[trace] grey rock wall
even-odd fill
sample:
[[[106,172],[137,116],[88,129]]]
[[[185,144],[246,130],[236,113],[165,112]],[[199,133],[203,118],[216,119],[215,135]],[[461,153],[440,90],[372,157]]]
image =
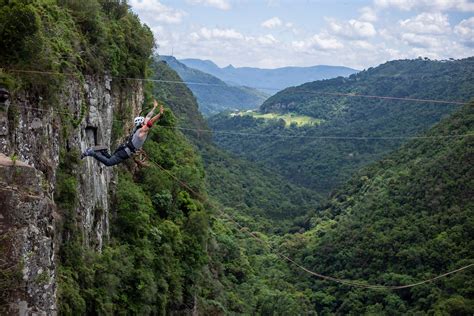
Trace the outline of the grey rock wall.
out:
[[[10,259],[7,265],[21,267],[20,287],[9,292],[5,299],[8,301],[8,314],[25,315],[33,314],[44,315],[55,315],[57,308],[56,277],[57,263],[55,258],[61,242],[56,227],[62,215],[54,203],[56,191],[55,185],[61,150],[81,152],[90,146],[103,145],[114,148],[120,140],[113,144],[112,129],[115,111],[127,108],[131,109],[130,120],[125,122],[118,122],[126,132],[132,128],[133,116],[139,113],[143,100],[143,92],[142,85],[138,83],[124,91],[109,78],[86,78],[85,82],[71,81],[67,83],[58,98],[61,102],[53,108],[37,96],[30,96],[26,90],[12,95],[10,103],[2,106],[0,110],[0,151],[3,163],[0,167],[0,245],[9,251]],[[109,235],[109,219],[112,211],[110,200],[116,180],[116,167],[105,167],[89,157],[82,161],[74,172],[78,179],[76,217],[83,236],[84,246],[100,251]],[[15,110],[15,119],[7,120],[8,107]],[[15,178],[11,176],[19,172],[23,176]],[[12,160],[8,157],[13,157],[16,165],[12,167]]]
[[[0,314],[8,314],[31,315],[35,313],[42,315],[51,315],[56,313],[56,276],[55,251],[57,246],[54,242],[54,220],[55,206],[53,202],[46,194],[44,186],[46,182],[44,175],[33,167],[20,161],[15,161],[0,153],[0,237],[0,247],[3,257],[0,263],[5,279],[4,281],[10,286],[2,291],[2,304],[0,308]]]

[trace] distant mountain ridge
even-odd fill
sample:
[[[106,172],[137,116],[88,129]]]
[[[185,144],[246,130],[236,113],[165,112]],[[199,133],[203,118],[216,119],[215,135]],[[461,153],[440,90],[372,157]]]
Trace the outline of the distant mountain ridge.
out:
[[[320,65],[308,67],[287,67],[272,69],[266,69],[247,67],[235,67],[231,65],[221,68],[210,60],[190,59],[180,59],[179,61],[187,66],[207,73],[217,77],[226,82],[234,84],[247,86],[258,89],[269,94],[274,94],[279,90],[289,87],[299,85],[307,82],[338,77],[341,76],[345,77],[358,72],[358,70],[341,66],[332,66]]]
[[[187,86],[192,91],[196,98],[199,105],[199,109],[206,117],[227,110],[245,110],[258,108],[265,100],[268,96],[264,93],[253,88],[237,86],[231,86],[220,79],[212,75],[196,69],[191,68],[180,62],[175,58],[171,56],[157,56],[156,59],[164,61],[181,77],[183,81],[188,82]]]

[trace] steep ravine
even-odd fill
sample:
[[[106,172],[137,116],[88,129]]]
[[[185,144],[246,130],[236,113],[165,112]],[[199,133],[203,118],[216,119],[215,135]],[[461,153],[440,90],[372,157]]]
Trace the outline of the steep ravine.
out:
[[[143,101],[143,88],[141,84],[131,85],[124,90],[110,78],[85,77],[84,82],[67,81],[57,96],[57,105],[45,104],[39,95],[31,95],[26,91],[13,92],[10,99],[0,107],[0,179],[0,245],[3,255],[0,262],[2,266],[2,280],[0,314],[26,314],[53,315],[57,313],[57,284],[58,252],[63,237],[59,233],[65,215],[54,201],[58,194],[57,180],[61,159],[64,155],[75,156],[87,147],[99,144],[114,147],[113,123],[115,115],[126,109],[130,116],[138,113]],[[81,231],[84,246],[100,251],[109,234],[109,218],[111,211],[111,198],[116,180],[116,168],[105,168],[90,158],[75,164],[72,171],[76,202],[74,208],[75,220]],[[116,124],[125,131],[131,127],[126,124]],[[68,165],[68,161],[62,161],[62,165]]]

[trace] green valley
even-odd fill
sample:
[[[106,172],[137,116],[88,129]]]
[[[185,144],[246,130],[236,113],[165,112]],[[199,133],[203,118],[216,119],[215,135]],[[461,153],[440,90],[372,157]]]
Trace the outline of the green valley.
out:
[[[360,72],[349,77],[318,81],[286,89],[269,98],[260,108],[259,115],[279,116],[294,113],[322,121],[317,125],[295,125],[285,128],[286,124],[275,121],[263,120],[250,116],[231,116],[224,114],[214,116],[209,119],[209,126],[215,131],[214,138],[217,145],[253,162],[257,162],[275,170],[291,182],[327,194],[350,178],[353,173],[362,167],[381,158],[385,155],[401,146],[405,141],[405,137],[413,137],[426,130],[441,119],[458,109],[459,105],[333,95],[333,93],[353,93],[367,95],[460,101],[468,101],[474,88],[472,77],[474,72],[473,58],[445,62],[420,59],[394,61]],[[252,135],[247,137],[240,136],[245,134]]]
[[[210,61],[187,59],[188,64],[201,65],[240,81],[246,73],[253,84],[265,82],[262,76],[271,72],[273,83],[286,84],[309,74],[327,77],[342,72],[349,76],[316,81],[285,89],[270,97],[253,89],[227,85],[222,89],[190,88],[183,81],[191,80],[220,85],[225,81],[157,55],[156,35],[166,29],[144,25],[126,0],[0,0],[0,102],[0,185],[0,314],[10,315],[368,315],[474,315],[474,57],[455,60],[395,60],[354,74],[354,69],[342,67],[281,68],[276,72],[246,67],[221,69]],[[143,148],[112,168],[80,153],[99,144],[114,149],[130,139],[126,136],[132,128],[147,136]],[[201,29],[189,35],[198,52],[202,41],[217,39],[270,45],[272,37],[247,37],[234,30]],[[143,119],[156,100],[165,107],[163,115],[154,125]],[[170,9],[160,2],[150,14],[169,12],[172,24],[189,13]],[[222,51],[242,52],[229,44]],[[203,1],[185,1],[186,5],[199,5]],[[166,33],[160,44],[174,38]],[[217,114],[206,119],[201,112],[206,106],[205,114]],[[280,22],[283,29],[293,24]]]

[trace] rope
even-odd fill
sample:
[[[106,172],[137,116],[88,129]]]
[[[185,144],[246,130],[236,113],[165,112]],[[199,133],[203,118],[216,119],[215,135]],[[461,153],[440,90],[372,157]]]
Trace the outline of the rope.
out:
[[[197,197],[204,201],[208,202],[210,206],[215,208],[219,213],[227,218],[237,226],[251,237],[269,248],[272,252],[272,253],[294,265],[301,270],[309,274],[321,279],[349,286],[369,289],[378,290],[398,290],[410,288],[435,281],[437,280],[473,267],[474,263],[461,267],[457,269],[425,280],[405,285],[394,286],[373,284],[369,284],[361,282],[337,278],[312,271],[298,263],[289,257],[275,250],[274,247],[264,240],[260,238],[254,233],[250,231],[244,226],[239,223],[231,216],[219,208],[214,206],[210,201],[194,190],[189,185],[182,181],[169,171],[157,163],[150,159],[152,163],[167,174],[183,187],[187,189]]]
[[[299,93],[303,93],[319,95],[325,95],[347,97],[367,98],[388,100],[403,101],[444,104],[463,105],[469,104],[470,102],[429,99],[411,98],[407,98],[388,96],[368,95],[352,93],[323,92],[303,90],[294,90]],[[146,82],[156,82],[178,84],[212,86],[228,87],[230,86],[219,84],[206,83],[187,81],[167,80],[143,78],[124,77],[108,76],[113,79]],[[77,76],[73,73],[68,73],[48,71],[29,70],[11,69],[5,69],[3,70],[17,73],[40,74],[67,76]],[[282,89],[278,88],[264,87],[252,87],[258,89],[263,89],[281,91]]]
[[[289,257],[275,250],[269,243],[258,237],[255,233],[251,232],[244,226],[239,223],[230,215],[220,209],[220,207],[216,206],[197,192],[186,183],[182,181],[169,171],[154,161],[150,159],[152,163],[172,178],[178,183],[203,201],[207,202],[210,206],[217,210],[219,213],[227,218],[237,226],[244,232],[270,249],[277,256],[289,262],[306,273],[317,277],[321,279],[338,283],[349,286],[377,290],[397,290],[409,288],[434,281],[452,274],[460,272],[474,266],[474,263],[470,264],[449,272],[421,281],[407,285],[395,286],[378,285],[368,284],[351,280],[347,280],[325,275],[318,273],[306,268]],[[0,190],[7,191],[18,192],[18,189],[4,187],[0,187]]]
[[[474,133],[466,134],[449,135],[435,136],[386,136],[375,137],[355,136],[317,136],[295,135],[269,134],[254,133],[234,132],[229,132],[218,130],[195,129],[191,128],[187,128],[173,127],[176,129],[202,132],[223,134],[227,134],[245,136],[275,137],[286,138],[299,138],[318,139],[353,140],[375,140],[412,139],[437,139],[456,138],[474,136]]]
[[[401,140],[405,139],[412,140],[449,139],[474,136],[474,133],[449,135],[433,136],[318,136],[296,135],[271,134],[253,133],[237,132],[205,129],[164,126],[156,125],[161,128],[188,131],[192,131],[204,133],[245,136],[268,137],[274,137],[286,139],[296,139],[301,138],[305,139],[326,140],[362,140],[360,141],[369,140]],[[59,114],[71,115],[71,112],[61,111],[53,108],[43,109],[19,105],[15,105],[18,107],[43,112],[47,112],[54,111]],[[116,122],[124,122],[127,120],[112,119]]]
[[[276,255],[292,264],[303,271],[318,278],[350,286],[378,290],[396,290],[409,288],[434,281],[452,274],[460,272],[474,266],[474,263],[470,264],[449,272],[421,281],[407,285],[395,286],[368,284],[356,281],[347,280],[321,274],[308,269],[282,253],[275,251],[273,247],[267,242],[263,240],[243,226],[229,215],[217,207],[218,212],[230,220],[243,231],[253,238],[266,246]],[[297,92],[326,95],[352,97],[374,98],[388,100],[437,103],[461,105],[467,105],[467,102],[428,99],[404,98],[386,96],[366,95],[350,93],[341,93],[321,92],[297,90]],[[285,135],[284,137],[294,138],[299,137],[321,139],[352,139],[356,140],[379,139],[408,139],[447,138],[473,136],[474,134],[466,134],[462,135],[435,136],[401,137],[354,137],[322,136],[318,137]],[[111,76],[111,78],[123,80],[128,80],[158,82],[167,83],[203,85],[210,85],[228,87],[223,85],[192,82],[137,78],[119,77]],[[152,160],[149,160],[155,165],[174,179],[182,186],[198,197],[212,205],[209,200],[205,199],[188,185],[176,177],[175,175]],[[66,73],[42,71],[6,69],[8,71],[22,73],[33,73],[57,75],[75,75],[71,73]],[[174,127],[175,129],[190,130],[205,132],[214,132],[210,130],[183,128]],[[271,137],[278,135],[270,135],[246,133],[233,133],[237,135],[255,135]],[[13,191],[12,189],[4,188],[0,188],[3,190]],[[45,111],[50,110],[36,109],[34,110]],[[229,134],[231,132],[221,132]]]

